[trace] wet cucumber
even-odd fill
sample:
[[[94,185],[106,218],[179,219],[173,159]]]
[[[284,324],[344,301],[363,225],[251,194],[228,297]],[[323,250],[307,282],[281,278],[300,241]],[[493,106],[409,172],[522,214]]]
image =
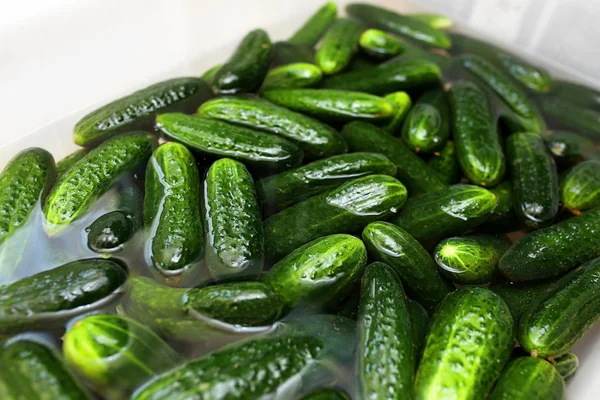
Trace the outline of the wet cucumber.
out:
[[[492,284],[489,288],[501,297],[507,304],[516,323],[518,322],[523,314],[536,300],[539,297],[548,291],[557,280],[558,279],[550,279],[546,280],[526,282],[512,282],[496,284]]]
[[[565,398],[565,385],[562,377],[552,365],[547,361],[539,358],[529,357],[521,357],[510,362],[496,384],[488,399],[493,400],[525,400],[535,398],[551,400],[561,400]]]
[[[577,83],[561,80],[554,80],[552,88],[552,95],[585,108],[600,109],[600,92],[592,88]]]
[[[377,59],[382,60],[388,59],[396,56],[404,52],[405,46],[403,42],[397,38],[390,35],[380,30],[374,29],[369,29],[364,31],[360,37],[359,44],[362,50],[368,55]]]
[[[401,208],[406,200],[407,195],[406,188],[395,178],[385,175],[372,175],[355,179],[322,194],[296,204],[270,217],[264,222],[265,244],[266,255],[271,261],[276,261],[289,254],[295,249],[312,240],[322,236],[338,233],[353,233],[358,232],[368,224],[376,220],[389,218]],[[319,216],[316,218],[307,220],[307,216]]]
[[[76,151],[65,157],[56,163],[56,176],[59,177],[61,176],[86,155],[90,151],[87,149],[81,149]]]
[[[337,5],[333,2],[328,2],[323,6],[304,23],[302,27],[297,30],[288,40],[291,43],[313,47],[321,38],[331,24],[337,17]]]
[[[549,151],[560,166],[567,166],[576,164],[587,159],[589,155],[593,152],[596,146],[592,140],[584,136],[575,133],[563,131],[555,131],[543,137]]]
[[[355,20],[346,18],[341,18],[334,21],[327,30],[324,36],[320,46],[315,55],[316,64],[322,71],[326,75],[332,75],[338,73],[347,67],[358,50],[360,36],[364,28],[361,23]]]
[[[314,64],[314,52],[312,47],[292,43],[284,41],[274,42],[272,46],[272,59],[271,66],[272,68],[295,63],[305,63]]]
[[[322,72],[317,66],[307,63],[292,63],[275,68],[269,71],[260,90],[265,90],[283,88],[297,88],[312,87],[318,85],[322,78]]]
[[[411,320],[407,300],[401,283],[393,269],[384,263],[376,262],[366,267],[362,280],[359,312],[357,324],[358,328],[358,358],[357,362],[359,398],[365,399],[388,398],[404,399],[412,397],[412,386],[416,360],[412,334]]]
[[[331,388],[327,388],[323,389],[319,389],[308,394],[299,400],[349,400],[348,396],[343,392],[337,389]]]
[[[128,240],[134,235],[136,227],[133,216],[122,211],[113,211],[101,216],[92,223],[86,230],[88,237],[87,243],[89,248],[93,251],[99,253],[110,253],[120,251]]]
[[[408,300],[408,309],[410,316],[414,352],[416,360],[420,360],[420,356],[423,345],[429,329],[430,319],[429,315],[423,306],[422,306],[417,302],[413,300]],[[419,366],[415,363],[415,369]]]
[[[446,93],[443,89],[439,89],[423,94],[411,110],[408,115],[402,131],[402,138],[407,147],[417,153],[421,153],[430,154],[443,148],[450,135],[450,112]]]
[[[446,71],[451,65],[451,58],[446,54],[442,54],[424,49],[414,44],[407,41],[404,44],[406,48],[404,52],[398,56],[386,61],[381,65],[395,63],[402,61],[426,61],[436,65],[439,69],[441,75],[443,71]],[[442,79],[442,76],[438,79]]]
[[[410,17],[424,22],[432,27],[436,29],[443,30],[451,28],[454,25],[453,20],[443,15],[438,14],[426,13],[418,13],[416,14],[411,14]]]
[[[415,381],[415,399],[485,399],[511,355],[515,339],[515,327],[509,309],[501,298],[486,288],[465,286],[448,295],[439,306],[433,318]]]
[[[211,82],[215,74],[223,65],[224,64],[218,64],[214,66],[205,71],[201,76],[202,80],[203,79],[207,82]]]
[[[496,207],[493,212],[484,225],[484,228],[490,229],[493,232],[507,232],[514,231],[518,224],[513,205],[513,195],[512,182],[508,181],[504,181],[494,188],[489,189],[490,192],[495,195],[498,202]]]
[[[555,364],[554,366],[559,373],[562,377],[565,382],[569,382],[573,378],[577,371],[579,366],[579,359],[573,352],[569,352],[555,359]]]
[[[460,181],[461,173],[457,160],[455,146],[453,141],[447,141],[444,147],[438,152],[434,153],[427,163],[430,168],[434,169],[442,182],[451,185],[458,183]]]
[[[409,95],[404,92],[394,92],[384,97],[384,100],[388,101],[393,106],[394,110],[393,114],[389,121],[382,125],[381,128],[390,134],[396,136],[401,129],[405,119],[412,105],[412,101]]]
[[[569,171],[561,185],[561,198],[563,206],[575,212],[583,211],[600,206],[600,161],[591,160],[582,162]]]
[[[585,108],[561,98],[553,96],[545,96],[536,98],[536,102],[541,111],[549,121],[549,126],[564,128],[597,140],[600,136],[600,111]]]

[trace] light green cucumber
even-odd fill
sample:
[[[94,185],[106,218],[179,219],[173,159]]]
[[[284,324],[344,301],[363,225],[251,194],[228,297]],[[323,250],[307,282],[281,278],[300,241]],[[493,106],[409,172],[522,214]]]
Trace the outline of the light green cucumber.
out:
[[[317,66],[307,63],[293,63],[274,68],[268,72],[262,85],[261,90],[265,90],[283,88],[298,88],[313,87],[319,84],[322,78],[322,72]]]
[[[333,2],[328,2],[320,8],[288,39],[289,43],[313,47],[321,38],[331,24],[337,17],[337,5]]]
[[[407,115],[412,105],[412,101],[409,95],[405,92],[394,92],[384,97],[385,100],[394,106],[394,112],[389,121],[381,126],[381,128],[392,135],[397,136],[401,129]]]
[[[385,60],[396,56],[405,51],[405,44],[399,39],[390,35],[383,31],[376,29],[369,29],[364,31],[360,37],[359,43],[362,50],[368,55],[380,60]]]
[[[356,20],[347,18],[341,18],[334,21],[327,30],[315,55],[316,64],[325,75],[332,75],[338,73],[347,67],[358,50],[360,36],[364,28],[362,24]]]

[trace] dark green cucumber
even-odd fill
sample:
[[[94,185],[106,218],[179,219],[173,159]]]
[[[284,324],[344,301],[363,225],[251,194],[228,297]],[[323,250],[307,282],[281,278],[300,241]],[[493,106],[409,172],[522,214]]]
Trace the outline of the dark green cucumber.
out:
[[[377,221],[370,224],[363,230],[362,237],[371,258],[389,265],[394,269],[414,298],[430,311],[454,289],[453,285],[443,278],[435,264],[427,252],[415,239],[402,229],[390,223]]]
[[[472,183],[488,187],[494,186],[502,180],[505,170],[505,159],[490,102],[484,90],[477,84],[465,81],[461,81],[453,85],[450,91],[450,99],[453,123],[452,127],[453,137],[459,163],[465,175]]]
[[[516,324],[518,322],[523,314],[536,300],[539,297],[548,291],[557,280],[555,279],[544,280],[518,283],[510,282],[491,285],[489,288],[501,297],[503,298],[509,308]]]
[[[584,108],[565,99],[553,96],[545,96],[536,98],[537,104],[543,114],[549,121],[549,126],[554,127],[564,128],[589,137],[596,140],[600,137],[600,111]]]
[[[444,147],[438,152],[434,153],[432,157],[427,161],[428,166],[435,170],[442,181],[449,185],[457,184],[460,181],[461,171],[458,164],[454,142],[452,141],[447,141]]]
[[[576,212],[583,211],[600,206],[600,161],[590,160],[576,165],[573,169],[569,171],[561,185],[561,199],[564,207]]]
[[[370,151],[380,153],[388,157],[397,167],[397,176],[407,187],[411,195],[418,192],[428,192],[441,190],[447,187],[432,168],[428,167],[426,163],[411,151],[403,144],[390,135],[382,129],[370,124],[362,122],[353,122],[346,125],[341,132],[343,137],[347,142],[351,151]]]
[[[395,63],[401,61],[427,61],[437,66],[440,70],[440,74],[451,66],[452,59],[445,53],[441,53],[427,50],[407,41],[404,44],[406,48],[404,52],[398,56],[386,61],[381,65]]]
[[[343,392],[337,389],[333,388],[326,388],[322,389],[319,389],[312,392],[301,398],[300,400],[349,400],[349,397]]]
[[[229,157],[257,167],[279,169],[287,169],[301,164],[303,153],[301,149],[290,141],[279,137],[217,120],[196,117],[177,113],[159,115],[156,119],[157,127],[167,136],[173,140],[180,142],[202,155],[214,157]]]
[[[496,384],[488,399],[493,400],[526,400],[534,398],[552,400],[563,400],[565,397],[565,384],[561,376],[551,363],[543,359],[531,357],[521,357],[510,362]]]
[[[384,156],[376,153],[359,152],[339,155],[316,161],[306,165],[265,178],[257,182],[257,190],[264,207],[271,213],[280,211],[301,201],[325,192],[353,179],[367,175],[380,174],[395,176],[396,168],[394,164]]]
[[[346,152],[347,145],[336,130],[323,123],[301,114],[256,98],[238,97],[221,97],[203,104],[198,110],[198,115],[209,118],[213,118],[274,134],[295,142],[304,152],[306,158],[312,160]]]
[[[247,278],[257,278],[262,271],[264,259],[263,231],[260,207],[254,184],[253,178],[243,164],[234,160],[224,158],[213,163],[207,173],[204,184],[203,210],[205,225],[206,262],[213,279],[217,280]]]
[[[152,269],[152,273],[169,284],[179,286],[196,278],[199,267],[195,264],[202,258],[204,247],[202,237],[203,227],[200,209],[200,179],[194,157],[186,147],[173,141],[162,145],[155,151],[147,165],[145,185],[146,185],[146,196],[144,200],[144,224],[148,231],[148,238],[145,247],[145,256]]]
[[[579,366],[579,360],[577,356],[572,352],[568,352],[563,355],[555,359],[555,363],[554,366],[559,373],[562,377],[565,382],[569,382],[573,378],[577,371]]]
[[[313,47],[321,38],[331,24],[337,17],[337,5],[333,2],[328,2],[323,6],[304,23],[288,40],[291,43]]]
[[[507,232],[514,231],[518,223],[513,204],[513,195],[512,182],[508,181],[504,181],[494,188],[488,189],[495,195],[498,202],[496,207],[493,212],[484,225],[484,227],[489,229],[493,232]]]
[[[566,353],[591,327],[600,316],[600,258],[595,258],[585,263],[562,278],[547,291],[537,298],[535,304],[526,310],[520,321],[519,330],[519,341],[522,347],[533,356],[548,357],[557,357]]]
[[[447,95],[445,91],[441,89],[437,89],[426,93],[422,95],[411,110],[403,127],[402,136],[404,143],[412,150],[417,153],[430,154],[442,149],[450,136],[450,112]]]
[[[269,71],[260,90],[265,90],[281,88],[295,88],[312,87],[318,85],[322,78],[322,72],[317,66],[307,63],[292,63],[275,68]]]
[[[596,146],[592,140],[582,135],[575,133],[563,131],[554,131],[543,137],[547,147],[550,152],[559,165],[565,165],[567,166],[576,164],[587,159],[588,155],[593,152]]]
[[[393,11],[376,6],[364,3],[355,3],[347,5],[346,10],[349,15],[362,21],[366,24],[385,31],[404,36],[423,44],[433,47],[446,49],[451,47],[451,41],[444,33],[432,27],[428,24],[415,18],[401,15]]]
[[[358,341],[357,378],[359,397],[363,399],[392,398],[403,399],[412,397],[412,386],[415,369],[416,356],[413,342],[411,320],[407,300],[401,283],[393,269],[384,263],[376,262],[366,267],[362,280],[361,294],[358,319]]]
[[[268,258],[273,261],[277,261],[305,243],[322,236],[338,233],[357,233],[372,221],[389,218],[401,208],[406,200],[407,195],[406,188],[395,178],[385,175],[371,175],[355,179],[322,194],[296,204],[270,217],[264,222],[265,244],[265,251]],[[318,218],[312,218],[307,220],[307,216],[318,216]]]
[[[410,198],[398,215],[390,221],[404,229],[417,240],[422,241],[432,239],[439,239],[462,234],[484,222],[493,212],[497,204],[496,196],[486,189],[471,185],[455,185],[441,191],[428,193]]]
[[[453,20],[446,16],[440,14],[424,13],[419,13],[415,14],[408,15],[412,18],[417,19],[427,24],[436,29],[443,30],[451,28],[454,24]]]
[[[600,91],[581,84],[576,83],[563,80],[554,80],[552,88],[552,95],[573,103],[585,108],[600,109]]]
[[[366,263],[367,256],[364,244],[358,239],[349,235],[340,234],[321,237],[296,249],[272,267],[263,277],[263,281],[273,287],[285,301],[286,306],[290,308],[302,302],[317,305],[321,305],[332,300],[341,299],[349,287],[360,275]]]
[[[238,46],[232,55],[214,75],[211,81],[211,85],[214,92],[221,94],[231,94],[251,92],[257,91],[261,86],[266,75],[271,61],[271,42],[267,33],[261,29],[256,29],[247,34]]]
[[[404,92],[394,92],[384,97],[384,100],[388,101],[394,108],[393,114],[389,121],[382,125],[381,128],[392,135],[396,136],[401,129],[405,119],[412,105],[412,101],[409,95]]]
[[[543,227],[551,224],[558,212],[560,198],[557,173],[555,163],[548,153],[543,140],[537,133],[517,133],[509,136],[506,142],[506,149],[513,187],[513,199],[514,207],[517,217],[530,227],[535,228]]]
[[[548,278],[561,275],[584,262],[600,255],[600,210],[590,210],[579,216],[562,221],[554,225],[534,232],[515,242],[500,260],[499,267],[502,273],[512,281],[522,281]]]
[[[105,305],[120,294],[127,280],[127,273],[124,268],[112,261],[101,259],[86,259],[72,262],[50,270],[41,272],[22,279],[9,285],[0,286],[0,332],[6,333],[39,327],[47,328],[56,325],[60,325],[73,316]]]
[[[90,151],[87,149],[80,149],[65,157],[56,163],[56,176],[59,177],[61,176],[86,155]]]
[[[405,51],[405,45],[401,40],[380,30],[374,29],[369,29],[364,31],[360,37],[359,44],[362,50],[368,55],[377,59],[384,60],[394,57]]]
[[[420,356],[423,345],[429,329],[430,319],[429,315],[424,307],[414,300],[408,300],[408,310],[410,315],[412,335],[413,344],[416,360],[420,360]],[[415,369],[418,365],[415,362]]]
[[[448,295],[439,306],[432,320],[422,357],[415,379],[415,399],[485,399],[494,382],[500,375],[504,366],[511,356],[515,340],[515,327],[509,309],[501,298],[486,288],[465,286]]]
[[[224,64],[217,64],[204,72],[201,76],[201,78],[205,80],[207,82],[211,82],[215,74],[223,65]]]
[[[296,63],[307,63],[314,64],[314,50],[310,46],[300,45],[284,41],[274,42],[272,46],[272,58],[271,67],[276,67]]]
[[[185,113],[192,112],[203,102],[210,98],[211,92],[207,83],[203,79],[192,77],[171,79],[158,83],[114,101],[84,116],[75,126],[73,134],[75,143],[82,146],[93,146],[119,133],[128,132],[140,129],[150,129],[153,125],[155,116],[159,113],[172,112],[176,111]]]
[[[326,75],[332,75],[338,73],[347,67],[358,50],[359,40],[362,32],[364,28],[362,24],[356,20],[345,18],[341,18],[334,21],[326,31],[320,46],[315,55],[316,64],[322,71]]]
[[[107,213],[101,216],[92,223],[86,230],[88,237],[87,242],[89,248],[93,251],[99,253],[110,253],[119,251],[133,235],[135,231],[135,224],[133,216],[122,211],[118,210]]]

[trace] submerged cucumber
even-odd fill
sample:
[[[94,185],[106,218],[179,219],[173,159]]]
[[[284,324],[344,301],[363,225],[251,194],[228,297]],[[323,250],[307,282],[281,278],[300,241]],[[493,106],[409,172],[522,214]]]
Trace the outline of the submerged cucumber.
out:
[[[534,398],[552,400],[561,400],[565,398],[565,385],[562,377],[552,365],[547,361],[539,358],[527,357],[520,357],[510,363],[500,377],[489,397],[490,400],[526,400]]]
[[[382,125],[382,129],[391,134],[396,136],[400,130],[409,111],[412,105],[412,101],[409,95],[404,92],[394,92],[384,97],[384,99],[394,106],[394,111],[392,116],[388,122]]]
[[[551,127],[556,126],[574,131],[597,140],[600,136],[600,111],[593,110],[584,108],[565,99],[553,96],[545,96],[536,98],[537,104],[544,115],[549,121]]]
[[[576,212],[580,211],[584,211],[595,207],[600,206],[600,161],[589,160],[591,161],[585,161],[577,165],[571,170],[568,173],[564,179],[561,186],[561,199],[564,207]]]
[[[88,236],[87,243],[89,248],[93,251],[99,253],[109,253],[119,251],[133,235],[135,231],[135,222],[133,216],[122,211],[118,210],[107,213],[101,216],[92,223],[86,230]]]
[[[587,159],[588,155],[593,152],[596,146],[592,140],[582,135],[570,132],[562,131],[554,131],[543,137],[547,147],[550,152],[559,165],[569,165],[576,164]]]
[[[404,43],[400,40],[380,30],[374,29],[369,29],[364,31],[360,37],[359,43],[362,50],[368,55],[378,59],[388,59],[402,53],[405,49]]]
[[[450,135],[450,112],[446,92],[441,89],[437,90],[428,92],[422,95],[410,112],[403,127],[402,134],[403,141],[409,148],[417,153],[423,152],[427,155],[443,148]]]
[[[445,146],[438,152],[434,153],[432,157],[427,161],[428,166],[435,170],[442,181],[448,185],[452,185],[458,183],[461,177],[461,171],[457,160],[454,142],[450,141],[447,141]]]
[[[489,288],[503,298],[509,308],[516,324],[518,322],[525,311],[527,309],[536,301],[536,299],[548,291],[557,280],[555,279],[544,280],[527,282],[512,282],[496,284],[492,284]]]
[[[322,70],[323,74],[328,75],[336,74],[348,66],[358,49],[359,40],[364,26],[359,22],[355,20],[346,18],[341,18],[334,21],[327,30],[324,36],[320,46],[315,55],[316,64]]]
[[[304,23],[288,40],[290,42],[295,44],[308,46],[312,47],[319,41],[327,29],[337,16],[337,5],[333,2],[328,2],[323,6]]]
[[[561,80],[554,80],[552,88],[552,95],[573,103],[574,103],[586,108],[599,109],[600,107],[600,91],[597,90],[578,83]]]
[[[56,176],[59,177],[61,176],[86,155],[90,151],[87,149],[81,149],[76,151],[65,157],[56,163]]]
[[[265,90],[283,88],[299,88],[316,86],[322,80],[322,72],[317,66],[307,63],[292,63],[275,68],[269,71],[260,90]]]
[[[555,364],[554,366],[559,373],[562,377],[565,382],[569,382],[573,378],[577,371],[579,366],[579,359],[573,352],[569,352],[555,359]]]

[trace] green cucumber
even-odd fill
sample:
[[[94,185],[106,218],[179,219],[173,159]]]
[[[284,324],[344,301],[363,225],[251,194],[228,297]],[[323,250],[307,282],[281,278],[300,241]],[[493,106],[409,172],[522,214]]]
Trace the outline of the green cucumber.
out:
[[[122,211],[118,210],[103,215],[96,219],[86,230],[88,238],[87,241],[88,247],[93,251],[99,253],[110,253],[120,251],[123,247],[131,238],[135,232],[135,223],[133,220],[133,216]]]
[[[445,184],[452,185],[458,183],[461,177],[461,171],[457,160],[455,146],[453,141],[447,141],[444,147],[438,152],[434,153],[427,163],[430,168],[434,169],[439,177]]]
[[[312,160],[346,152],[347,146],[337,131],[323,123],[303,115],[260,99],[241,97],[220,97],[203,104],[198,110],[198,116],[213,118],[263,131],[277,135],[296,143],[304,152],[306,158]]]
[[[446,16],[438,14],[426,13],[419,13],[415,14],[411,14],[410,17],[421,21],[426,23],[432,27],[436,29],[443,30],[451,28],[454,24],[453,20]]]
[[[288,40],[291,43],[313,47],[321,38],[331,24],[337,17],[337,5],[333,2],[328,2],[323,6],[304,23],[302,27],[297,30]]]
[[[507,232],[514,231],[518,224],[516,214],[513,205],[513,195],[512,182],[508,181],[504,181],[494,188],[488,190],[495,195],[498,202],[496,207],[493,212],[484,225],[485,228],[487,228],[493,232]]]
[[[385,60],[396,56],[405,51],[405,45],[401,40],[380,30],[374,29],[369,29],[364,31],[360,37],[359,44],[362,50],[368,55],[380,60]]]
[[[415,399],[485,399],[494,382],[500,375],[504,366],[511,356],[515,340],[515,327],[509,309],[501,298],[486,288],[465,286],[448,295],[439,306],[433,318],[415,381]]]
[[[305,243],[322,236],[338,233],[357,233],[372,221],[389,218],[401,208],[406,200],[407,194],[406,188],[395,178],[385,175],[371,175],[355,179],[319,195],[296,204],[270,217],[264,222],[265,244],[266,255],[273,261],[277,261]],[[307,221],[309,215],[319,217]]]
[[[354,3],[347,6],[346,10],[349,15],[362,21],[366,24],[382,30],[407,37],[420,43],[429,46],[438,48],[447,49],[451,47],[451,41],[444,33],[432,27],[427,23],[415,18],[401,15],[393,11],[376,6],[364,3]]]
[[[370,224],[363,230],[362,238],[372,259],[388,264],[394,269],[414,298],[431,311],[455,288],[444,278],[427,252],[415,239],[402,229],[389,223],[377,221]]]
[[[563,131],[554,131],[543,137],[548,149],[559,165],[573,165],[585,160],[589,154],[593,152],[596,146],[592,140],[584,136],[575,133]]]
[[[411,320],[406,297],[401,283],[393,269],[384,263],[376,262],[366,267],[362,280],[361,294],[358,319],[358,357],[357,364],[359,397],[364,399],[391,398],[403,399],[412,397],[412,386],[416,360],[413,342]]]
[[[600,161],[591,160],[582,162],[569,171],[561,185],[561,199],[564,207],[576,212],[583,211],[600,206]]]
[[[412,101],[409,95],[404,92],[394,92],[384,97],[385,100],[394,106],[394,113],[388,122],[381,126],[383,130],[395,136],[401,129],[405,119],[412,105]]]
[[[362,24],[356,20],[345,18],[341,18],[334,21],[326,31],[320,46],[315,55],[316,64],[322,71],[326,75],[333,75],[338,73],[347,67],[358,50],[360,36],[364,28]]]
[[[291,64],[283,65],[270,70],[264,80],[261,90],[265,90],[281,88],[297,88],[312,87],[317,85],[321,82],[322,76],[321,70],[315,65],[307,63],[293,63]]]
[[[539,297],[548,291],[553,286],[557,279],[544,280],[527,282],[511,282],[495,284],[492,284],[489,288],[501,297],[506,302],[516,323],[518,322],[523,314],[536,300]]]
[[[559,373],[562,377],[565,382],[569,382],[573,378],[577,371],[579,367],[579,360],[577,356],[572,352],[568,352],[563,355],[555,359],[555,363],[554,366]]]
[[[305,63],[314,64],[314,52],[312,47],[292,43],[284,41],[274,42],[272,46],[272,58],[271,67],[276,67],[296,63]]]
[[[433,90],[422,95],[411,110],[402,129],[402,138],[407,147],[417,153],[430,154],[442,149],[450,136],[450,111],[446,93],[443,89]]]
[[[212,119],[200,118],[183,114],[174,113],[159,115],[156,119],[158,129],[171,139],[182,143],[202,155],[214,157],[229,157],[253,166],[276,170],[287,169],[301,164],[303,153],[300,148],[288,140],[272,135]]]
[[[73,134],[74,142],[81,146],[94,146],[117,134],[142,129],[150,129],[153,125],[155,116],[159,113],[172,112],[176,111],[185,113],[194,111],[203,102],[210,98],[211,94],[208,84],[202,79],[190,77],[171,79],[158,83],[114,101],[84,116],[75,126]]]
[[[411,151],[403,144],[390,135],[382,129],[370,124],[362,122],[353,122],[345,125],[341,133],[343,137],[347,142],[351,151],[370,151],[380,153],[389,158],[397,166],[397,176],[407,187],[411,194],[418,192],[430,192],[444,189],[446,186],[438,176],[435,171],[431,168],[420,158]]]
[[[243,164],[234,160],[224,158],[213,163],[207,173],[204,184],[203,210],[205,225],[205,261],[214,280],[248,278],[256,278],[262,271],[264,259],[263,230],[260,207],[254,184],[253,178]]]
[[[596,140],[600,139],[600,111],[584,108],[565,99],[553,96],[537,97],[537,104],[543,114],[549,121],[549,126],[564,128],[589,137]]]
[[[461,81],[453,85],[450,90],[450,99],[452,114],[452,129],[454,142],[456,147],[457,157],[462,170],[467,178],[473,183],[481,186],[492,187],[501,181],[505,172],[505,159],[490,102],[484,90],[477,84],[465,81]]]
[[[346,72],[351,72],[374,68],[380,64],[379,60],[377,60],[362,53],[358,53],[354,58],[348,67]],[[326,78],[330,79],[331,77]]]
[[[207,82],[211,82],[215,74],[223,65],[224,64],[217,64],[204,72],[201,76],[201,78],[205,80]]]
[[[332,300],[341,299],[344,293],[360,275],[366,264],[367,256],[364,244],[358,239],[352,236],[343,234],[338,234],[318,238],[296,249],[273,266],[263,277],[263,281],[271,286],[284,300],[287,307],[291,308],[302,302],[320,305]]]
[[[600,109],[600,91],[578,83],[561,80],[554,80],[552,88],[552,95],[573,103],[585,108]]]
[[[562,377],[552,365],[547,361],[539,358],[527,357],[521,357],[510,362],[496,384],[488,399],[493,400],[525,400],[535,398],[551,400],[563,400],[565,397],[565,385]]]
[[[56,176],[59,177],[61,176],[86,155],[90,151],[84,148],[85,149],[80,149],[70,154],[62,159],[56,163]]]
[[[590,210],[579,216],[562,221],[554,225],[534,232],[515,242],[500,260],[499,267],[504,276],[513,281],[522,281],[549,278],[565,273],[584,262],[600,255],[600,210]]]
[[[300,400],[349,400],[349,397],[343,392],[337,389],[333,388],[326,388],[322,389],[319,389],[312,392],[301,398]]]
[[[311,163],[279,174],[264,178],[257,182],[257,191],[263,203],[263,208],[267,209],[269,213],[280,211],[309,198],[325,192],[353,179],[367,175],[380,174],[395,176],[397,167],[383,155],[375,153],[358,152],[334,156],[320,160]]]
[[[247,34],[238,46],[232,55],[214,75],[211,81],[212,90],[220,94],[231,94],[251,92],[257,91],[261,86],[266,75],[271,61],[271,42],[267,33],[261,29],[256,29]]]
[[[440,80],[443,71],[446,71],[451,65],[451,59],[448,54],[427,50],[407,41],[404,44],[406,48],[404,52],[398,56],[386,61],[381,65],[385,65],[395,63],[402,61],[426,61],[438,66],[440,73]]]
[[[420,360],[420,355],[429,329],[430,319],[429,315],[424,307],[414,300],[408,300],[408,310],[410,315],[413,346],[416,360]],[[418,367],[417,363],[415,363],[415,369]]]

